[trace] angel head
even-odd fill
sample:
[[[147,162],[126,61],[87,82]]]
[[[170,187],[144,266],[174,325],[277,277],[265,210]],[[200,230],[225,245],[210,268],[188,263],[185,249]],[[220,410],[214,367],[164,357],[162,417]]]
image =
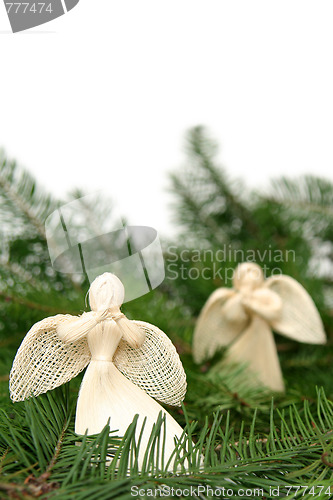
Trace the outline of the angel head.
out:
[[[236,290],[253,290],[259,287],[263,284],[264,280],[264,275],[262,270],[257,264],[251,263],[246,262],[239,265],[236,269],[233,276],[233,285]]]
[[[89,301],[92,311],[103,311],[111,309],[115,311],[119,310],[124,300],[125,291],[122,283],[117,276],[111,273],[107,272],[95,278],[89,289]]]
[[[273,336],[272,330],[297,341],[314,344],[325,344],[326,338],[321,319],[313,300],[303,287],[294,279],[285,275],[273,276],[265,280],[262,269],[256,263],[246,263],[239,264],[234,273],[233,284],[233,289],[225,288],[217,289],[209,298],[202,310],[198,319],[194,334],[193,345],[193,353],[195,361],[199,363],[213,356],[217,350],[230,345],[226,355],[226,361],[246,362],[250,370],[256,373],[262,383],[276,391],[284,391],[284,385]]]

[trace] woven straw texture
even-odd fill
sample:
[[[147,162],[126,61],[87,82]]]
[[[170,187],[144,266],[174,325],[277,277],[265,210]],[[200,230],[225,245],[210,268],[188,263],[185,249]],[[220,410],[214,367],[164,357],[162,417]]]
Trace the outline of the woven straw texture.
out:
[[[56,333],[57,326],[63,322],[74,318],[70,315],[58,315],[47,318],[35,324],[26,335],[15,357],[10,375],[10,392],[11,398],[14,402],[23,400],[31,396],[37,396],[40,394],[53,389],[69,381],[83,370],[89,363],[91,356],[86,338],[72,344],[66,344],[61,341]]]
[[[137,349],[133,349],[123,340],[121,340],[113,358],[114,363],[124,376],[142,389],[150,396],[159,401],[170,405],[179,406],[184,398],[186,391],[186,376],[178,354],[173,344],[166,334],[155,326],[141,321],[132,321],[145,331],[146,338],[141,348]]]

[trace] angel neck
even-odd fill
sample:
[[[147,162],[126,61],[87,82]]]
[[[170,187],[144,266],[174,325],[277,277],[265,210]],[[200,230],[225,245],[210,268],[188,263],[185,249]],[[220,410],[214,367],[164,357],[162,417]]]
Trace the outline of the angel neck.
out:
[[[112,362],[113,357],[116,350],[121,339],[122,335],[119,328],[114,321],[107,319],[101,322],[88,333],[87,338],[89,347],[92,357],[92,361],[97,360],[104,361],[108,361]]]

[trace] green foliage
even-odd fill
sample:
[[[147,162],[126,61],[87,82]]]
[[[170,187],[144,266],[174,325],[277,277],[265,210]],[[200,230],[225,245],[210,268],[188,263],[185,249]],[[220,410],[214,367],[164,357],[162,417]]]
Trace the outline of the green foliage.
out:
[[[123,311],[129,318],[143,320],[157,325],[169,335],[181,356],[187,374],[188,390],[183,409],[166,408],[187,431],[175,451],[179,468],[174,474],[165,471],[167,467],[156,460],[156,449],[163,444],[164,419],[159,419],[152,433],[143,470],[138,470],[137,455],[139,443],[135,440],[136,420],[130,425],[125,436],[118,436],[111,423],[97,436],[77,436],[74,432],[75,405],[81,376],[74,379],[70,384],[24,403],[11,404],[8,394],[8,376],[15,352],[27,331],[37,320],[59,313],[81,314],[86,308],[85,295],[89,285],[87,281],[56,272],[51,265],[45,238],[45,219],[61,202],[44,193],[27,172],[3,158],[0,169],[0,217],[1,229],[0,286],[0,498],[130,499],[133,486],[147,491],[141,498],[150,498],[147,489],[159,488],[167,499],[166,488],[184,489],[201,485],[230,489],[236,499],[240,488],[263,488],[253,498],[275,498],[271,488],[280,488],[281,496],[288,498],[329,498],[327,490],[332,482],[333,375],[331,371],[333,352],[331,339],[326,346],[301,345],[277,335],[276,339],[286,386],[286,395],[273,394],[267,389],[253,383],[243,366],[225,367],[222,352],[200,367],[194,364],[191,353],[192,335],[196,317],[209,294],[218,287],[231,285],[230,270],[247,257],[265,267],[266,275],[270,275],[276,267],[300,281],[312,295],[320,311],[329,337],[332,331],[332,211],[333,185],[328,181],[311,177],[296,179],[276,179],[265,193],[249,191],[241,182],[232,179],[217,163],[217,146],[201,126],[187,133],[187,166],[170,177],[174,194],[174,218],[180,233],[176,241],[164,241],[167,278],[158,289],[124,306]],[[100,199],[92,204],[82,200],[80,206],[90,232],[107,229],[112,211],[112,202]],[[74,192],[64,202],[81,198],[83,193]],[[312,491],[296,490],[300,485],[316,488]],[[188,471],[183,470],[184,457],[187,461]],[[205,490],[199,498],[208,498]]]
[[[189,419],[184,408],[185,427],[183,437],[175,448],[175,473],[166,472],[168,464],[159,464],[156,458],[158,449],[163,443],[164,418],[159,418],[152,432],[143,467],[138,470],[137,455],[141,439],[135,439],[136,417],[122,438],[113,435],[107,425],[97,436],[76,436],[73,431],[73,405],[69,403],[68,385],[20,405],[10,416],[3,409],[0,414],[0,463],[2,478],[0,490],[10,498],[33,498],[41,495],[46,498],[106,498],[131,498],[133,488],[153,489],[157,488],[182,489],[201,486],[230,489],[236,497],[240,489],[262,490],[265,498],[273,498],[272,487],[279,487],[282,495],[292,488],[293,494],[299,483],[309,487],[317,484],[329,486],[331,478],[333,407],[331,402],[327,400],[323,391],[319,391],[315,403],[304,402],[300,411],[293,405],[281,411],[270,406],[269,415],[269,425],[265,434],[257,433],[256,426],[259,412],[255,411],[248,429],[235,430],[229,413],[219,412],[215,413],[211,422],[207,418],[204,426],[199,430],[196,422]],[[187,471],[182,472],[185,459]],[[317,498],[328,498],[326,494]]]

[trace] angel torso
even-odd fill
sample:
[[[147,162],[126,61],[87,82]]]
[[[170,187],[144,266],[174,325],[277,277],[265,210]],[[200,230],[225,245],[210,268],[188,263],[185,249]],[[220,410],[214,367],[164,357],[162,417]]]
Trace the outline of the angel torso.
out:
[[[90,331],[87,335],[87,340],[91,354],[91,358],[94,362],[96,360],[107,361],[112,361],[115,352],[122,337],[122,333],[113,319],[106,319]]]

